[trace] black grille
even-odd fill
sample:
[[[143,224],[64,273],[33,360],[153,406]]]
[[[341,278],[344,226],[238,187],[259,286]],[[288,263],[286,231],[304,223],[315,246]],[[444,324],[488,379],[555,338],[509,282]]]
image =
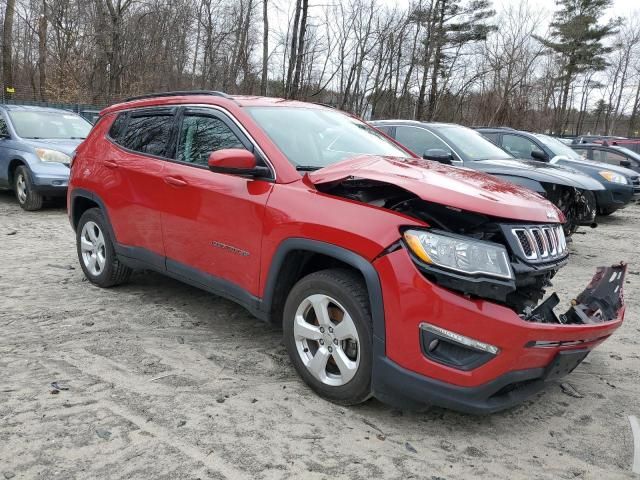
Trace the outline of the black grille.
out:
[[[567,257],[568,251],[565,237],[561,225],[555,224],[551,225],[513,226],[507,227],[515,240],[512,244],[515,253],[524,258],[527,262],[539,263],[546,262]]]
[[[535,239],[538,249],[538,250],[541,254],[545,254],[546,250],[543,239],[542,238],[539,230],[535,229],[536,230],[532,230],[533,235]]]
[[[532,246],[531,246],[525,233],[523,230],[518,230],[515,232],[519,241],[524,253],[527,257],[531,256],[533,253]]]

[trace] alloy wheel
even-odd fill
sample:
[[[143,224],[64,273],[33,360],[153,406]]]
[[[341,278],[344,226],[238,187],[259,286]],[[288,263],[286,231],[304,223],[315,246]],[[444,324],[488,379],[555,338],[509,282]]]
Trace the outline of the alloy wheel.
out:
[[[20,173],[17,177],[16,182],[16,191],[18,200],[22,204],[26,202],[27,198],[27,184],[24,175]]]
[[[323,383],[330,386],[340,386],[349,382],[356,374],[360,361],[360,343],[355,323],[345,308],[334,299],[324,294],[315,294],[307,297],[300,304],[297,309],[294,320],[294,336],[298,354],[305,366],[312,375]]]
[[[81,246],[81,253],[83,262],[86,268],[92,276],[99,276],[104,269],[106,262],[106,250],[104,236],[99,226],[94,221],[88,221],[83,226],[80,237]]]

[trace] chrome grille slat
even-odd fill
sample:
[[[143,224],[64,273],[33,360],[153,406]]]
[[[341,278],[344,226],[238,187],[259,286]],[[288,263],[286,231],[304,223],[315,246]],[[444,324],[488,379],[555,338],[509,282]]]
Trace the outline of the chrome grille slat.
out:
[[[567,245],[563,230],[561,225],[535,225],[531,226],[520,226],[511,228],[511,233],[516,240],[516,244],[519,248],[518,254],[524,256],[524,258],[533,263],[542,263],[552,261],[566,256],[567,252]]]

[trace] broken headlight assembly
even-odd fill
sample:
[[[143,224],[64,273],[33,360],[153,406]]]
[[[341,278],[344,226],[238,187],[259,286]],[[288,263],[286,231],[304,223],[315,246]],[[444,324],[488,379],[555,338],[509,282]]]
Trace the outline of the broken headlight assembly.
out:
[[[515,290],[515,277],[506,247],[501,244],[433,229],[409,229],[403,232],[404,242],[413,259],[424,275],[442,287],[483,298],[504,302],[509,294]]]
[[[469,237],[431,230],[416,230],[412,229],[404,232],[403,236],[411,251],[421,260],[427,264],[435,266],[444,270],[475,276],[484,276],[493,277],[504,280],[512,280],[514,277],[506,248],[500,244],[474,239]]]

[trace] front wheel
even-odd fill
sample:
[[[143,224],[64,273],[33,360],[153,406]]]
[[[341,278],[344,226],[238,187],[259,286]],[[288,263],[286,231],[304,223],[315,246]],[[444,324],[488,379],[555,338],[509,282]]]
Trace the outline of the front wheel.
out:
[[[83,272],[89,281],[101,287],[111,287],[126,282],[133,271],[117,259],[113,243],[106,226],[106,222],[100,209],[92,208],[83,213],[80,219],[76,230],[77,252]]]
[[[367,291],[360,276],[348,270],[332,269],[313,273],[300,280],[292,289],[285,304],[283,323],[284,342],[293,365],[305,382],[322,397],[342,405],[352,405],[365,402],[371,395],[372,345],[372,324]]]
[[[41,209],[43,204],[43,196],[33,188],[30,175],[28,169],[24,166],[21,165],[16,169],[14,179],[14,191],[20,207],[27,211],[35,211]]]

